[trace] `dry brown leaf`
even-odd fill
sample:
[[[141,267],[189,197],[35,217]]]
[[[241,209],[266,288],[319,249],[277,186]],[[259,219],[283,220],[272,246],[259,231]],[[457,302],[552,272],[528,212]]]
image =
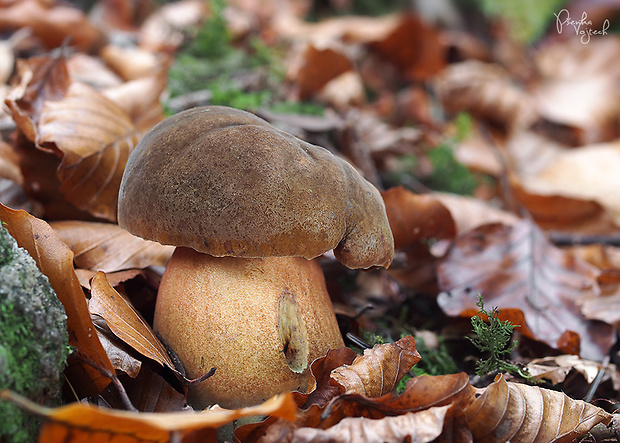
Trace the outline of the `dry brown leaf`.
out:
[[[491,204],[479,199],[471,197],[444,193],[433,193],[431,195],[445,206],[450,212],[457,226],[457,233],[461,234],[471,230],[481,225],[493,223],[502,223],[506,225],[512,225],[520,219],[515,215],[509,212],[497,208]]]
[[[160,70],[163,62],[160,55],[135,47],[130,48],[109,44],[101,49],[100,54],[101,59],[125,80],[133,80],[144,77],[150,76]]]
[[[386,35],[369,43],[370,49],[376,52],[380,57],[396,66],[408,79],[422,81],[427,80],[441,71],[447,62],[447,49],[438,30],[421,20],[418,16],[411,14],[403,14],[394,28]]]
[[[57,234],[71,249],[75,255],[74,260],[77,267],[94,271],[100,270],[108,273],[135,268],[145,268],[149,266],[165,266],[175,248],[134,236],[125,230],[114,224],[76,221],[58,221],[49,223]]]
[[[98,90],[123,84],[123,80],[104,63],[101,58],[81,53],[76,53],[66,58],[67,69],[70,77],[73,81],[86,84]]]
[[[18,126],[37,147],[52,152],[62,159],[57,174],[61,184],[60,190],[70,202],[80,209],[89,211],[92,215],[114,221],[116,217],[118,191],[127,158],[140,137],[129,118],[120,108],[93,89],[81,83],[72,82],[68,74],[64,58],[39,57],[18,62],[19,83],[12,91],[6,101]]]
[[[303,53],[301,65],[294,75],[294,77],[299,89],[299,95],[301,99],[305,99],[317,93],[331,80],[352,69],[352,64],[348,57],[339,50],[329,47],[321,48],[309,43]]]
[[[521,325],[521,332],[527,336],[544,342],[553,347],[561,349],[565,333],[577,334],[581,341],[581,353],[584,358],[600,360],[607,354],[615,339],[614,329],[608,325],[587,320],[580,312],[578,300],[589,295],[597,296],[600,292],[597,280],[600,270],[575,257],[571,253],[554,247],[545,237],[543,232],[530,222],[522,221],[511,227],[499,224],[483,225],[459,237],[448,254],[442,260],[438,270],[438,279],[442,292],[438,297],[438,304],[449,315],[473,316],[479,310],[476,305],[478,292],[489,306],[499,306],[500,318]],[[574,351],[565,348],[566,353]]]
[[[167,67],[161,67],[151,75],[129,81],[120,85],[108,88],[102,91],[103,95],[112,101],[118,106],[130,117],[132,122],[139,132],[144,133],[150,129],[165,118],[164,112],[161,103],[161,98],[167,86]]]
[[[611,234],[617,232],[617,215],[611,213],[595,200],[568,196],[558,189],[558,193],[539,193],[535,190],[527,191],[526,183],[519,180],[513,174],[509,174],[509,184],[512,194],[517,202],[524,207],[538,225],[543,229],[585,234]]]
[[[364,355],[357,357],[351,365],[345,365],[332,371],[331,378],[345,388],[346,393],[357,393],[371,398],[381,396],[392,391],[401,379],[421,358],[415,347],[415,341],[412,336],[407,336],[394,343],[380,345],[376,345],[371,349],[364,351]]]
[[[65,309],[67,316],[67,322],[70,343],[77,351],[77,357],[87,363],[84,367],[88,380],[79,380],[79,388],[89,392],[94,396],[108,384],[110,380],[102,376],[99,370],[109,374],[114,374],[114,369],[97,337],[88,309],[85,297],[73,268],[73,253],[58,237],[52,228],[45,222],[32,216],[24,211],[15,211],[0,204],[0,219],[11,234],[16,240],[19,246],[27,250],[34,259],[42,273],[48,277],[51,285]]]
[[[118,371],[120,371],[135,379],[139,374],[142,368],[142,361],[132,355],[127,350],[123,343],[118,339],[109,331],[98,328],[97,330],[97,334],[114,368]],[[101,319],[94,315],[93,319],[95,324],[105,323]],[[121,404],[120,409],[125,408]]]
[[[19,157],[13,148],[7,143],[0,139],[0,178],[12,180],[18,184],[23,184],[23,177],[19,165]]]
[[[38,0],[21,0],[17,1],[0,3],[0,32],[11,31],[15,29],[28,27],[48,49],[59,47],[69,38],[69,45],[86,52],[95,48],[103,42],[104,38],[103,33],[89,22],[88,18],[81,10],[76,7],[54,2],[45,2]]]
[[[104,273],[100,271],[95,276],[91,282],[91,298],[89,304],[90,313],[102,317],[114,335],[142,355],[153,360],[177,373],[177,371],[166,350],[147,323],[126,299],[109,284]]]
[[[554,124],[576,129],[574,132],[577,145],[610,141],[618,137],[619,131],[617,121],[619,96],[616,85],[620,77],[620,64],[614,54],[620,50],[620,40],[616,38],[592,39],[586,46],[578,39],[568,39],[541,46],[536,53],[535,59],[541,79],[532,90],[532,95],[541,116]]]
[[[135,442],[168,442],[173,434],[181,440],[190,432],[205,429],[214,429],[234,420],[244,417],[271,415],[290,420],[295,418],[297,409],[290,393],[277,395],[260,405],[236,410],[227,410],[217,407],[199,413],[187,412],[156,413],[130,412],[97,407],[81,403],[74,403],[54,409],[42,407],[14,393],[5,390],[0,392],[0,398],[11,401],[46,418],[40,436],[40,441],[62,441],[68,443],[75,443],[87,441],[91,443],[107,443],[112,440],[130,443]]]
[[[386,206],[386,211],[394,239],[395,248],[405,250],[414,247],[422,247],[421,243],[430,239],[445,239],[454,237],[456,233],[456,227],[451,213],[444,207],[440,201],[429,195],[414,194],[401,186],[381,192]]]
[[[311,442],[315,443],[348,442],[354,443],[377,442],[390,442],[413,441],[417,443],[421,443],[434,441],[442,433],[445,417],[450,406],[441,406],[414,413],[410,412],[394,417],[385,417],[381,419],[355,418],[345,418],[337,424],[326,429],[306,428],[300,428],[294,431],[293,437],[296,442]]]
[[[550,380],[552,384],[557,384],[562,383],[565,379],[567,374],[572,370],[582,374],[588,384],[593,383],[601,369],[606,370],[601,382],[611,379],[615,390],[620,390],[620,372],[618,372],[616,365],[610,363],[606,365],[596,361],[584,360],[575,355],[561,355],[532,359],[526,366],[530,374],[537,378]]]
[[[617,172],[620,168],[620,143],[616,141],[611,143],[591,145],[573,149],[555,150],[546,149],[538,151],[536,155],[545,159],[538,167],[534,168],[524,162],[519,169],[518,175],[523,187],[528,193],[544,196],[555,195],[573,199],[590,200],[597,202],[612,214],[616,225],[620,224],[620,195],[617,191],[620,187],[620,176]],[[518,146],[511,142],[511,152],[526,149],[523,145]]]
[[[611,421],[612,415],[597,407],[579,400],[570,399],[564,393],[522,384],[506,382],[500,374],[495,380],[465,411],[474,440],[483,443],[514,441],[514,442],[533,441],[560,443],[569,442],[585,434],[595,425],[599,423],[607,424]]]
[[[185,41],[191,31],[201,23],[207,12],[207,5],[204,1],[190,0],[184,0],[164,5],[152,14],[145,20],[140,29],[139,38],[139,46],[142,48],[151,52],[172,52],[179,48]]]
[[[463,111],[469,112],[480,118],[502,126],[510,130],[515,130],[527,127],[536,117],[531,97],[523,90],[513,83],[507,72],[497,65],[475,61],[467,61],[451,65],[443,70],[435,81],[437,92],[445,107],[450,112],[456,113]]]

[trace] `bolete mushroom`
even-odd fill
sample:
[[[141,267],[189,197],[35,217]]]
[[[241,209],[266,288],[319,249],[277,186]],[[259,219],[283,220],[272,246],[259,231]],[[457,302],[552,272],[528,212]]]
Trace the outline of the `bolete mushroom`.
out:
[[[216,403],[231,409],[258,403],[278,393],[306,389],[310,362],[343,344],[320,266],[315,259],[333,248],[336,258],[350,268],[388,267],[393,257],[393,240],[382,199],[377,189],[364,179],[353,166],[323,148],[302,141],[250,113],[226,107],[210,106],[187,110],[161,121],[142,138],[128,160],[120,189],[118,219],[121,226],[136,235],[177,247],[163,275],[156,303],[154,327],[180,358],[190,378],[196,378],[215,366],[215,375],[189,389],[188,400],[197,409]]]

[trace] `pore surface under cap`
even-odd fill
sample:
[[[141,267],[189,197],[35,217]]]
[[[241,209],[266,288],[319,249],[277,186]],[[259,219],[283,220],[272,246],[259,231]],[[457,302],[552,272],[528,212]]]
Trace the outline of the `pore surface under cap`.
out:
[[[133,234],[165,244],[188,247],[215,256],[261,257],[268,256],[300,256],[310,259],[332,249],[342,263],[351,268],[367,268],[371,266],[389,266],[393,255],[393,240],[382,199],[376,188],[364,179],[353,166],[321,147],[312,145],[276,128],[253,114],[227,107],[209,106],[184,111],[162,121],[147,133],[133,151],[126,166],[119,194],[119,224]]]

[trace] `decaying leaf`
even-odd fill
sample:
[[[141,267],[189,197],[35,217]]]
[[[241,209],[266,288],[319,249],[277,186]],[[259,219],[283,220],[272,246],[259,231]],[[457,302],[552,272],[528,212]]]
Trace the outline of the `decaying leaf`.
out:
[[[364,351],[364,355],[356,358],[351,365],[345,365],[332,371],[331,378],[344,387],[347,393],[358,393],[370,397],[378,397],[392,391],[400,380],[421,358],[415,347],[415,341],[412,336],[407,336],[392,344],[375,345],[372,349]]]
[[[308,428],[306,427],[295,430],[293,434],[294,440],[300,442],[311,442],[315,443],[324,442],[341,442],[362,443],[374,441],[390,442],[411,441],[421,443],[434,441],[442,432],[445,416],[450,406],[441,406],[414,413],[410,412],[394,417],[387,417],[375,420],[361,417],[351,418],[345,418],[337,424],[327,429]]]
[[[570,442],[589,431],[593,426],[599,423],[607,424],[611,421],[612,415],[597,407],[579,400],[570,399],[564,393],[518,383],[506,382],[502,376],[498,375],[493,383],[471,404],[465,410],[469,426],[475,441],[487,443],[512,441],[517,442],[534,441],[559,443]]]
[[[505,320],[501,312],[511,310],[516,314],[522,313],[522,319],[513,316],[512,323],[521,325],[521,332],[534,339],[546,342],[550,346],[561,349],[559,340],[567,330],[577,334],[581,340],[581,355],[585,358],[600,360],[607,354],[615,339],[614,328],[608,325],[585,319],[578,306],[578,300],[588,295],[599,295],[597,279],[599,273],[597,269],[567,252],[554,247],[545,237],[543,232],[530,222],[522,221],[511,227],[499,224],[484,225],[459,237],[448,254],[443,258],[438,270],[439,285],[443,291],[438,298],[438,303],[448,315],[471,316],[477,314],[476,299],[479,292],[486,302],[500,308],[500,319]]]
[[[552,384],[558,384],[563,382],[570,371],[574,370],[583,375],[588,384],[592,384],[602,368],[606,371],[602,381],[611,379],[615,390],[620,390],[620,375],[615,364],[610,363],[606,365],[599,362],[582,359],[575,355],[561,355],[532,359],[526,366],[530,374],[536,378],[549,380]]]
[[[127,443],[148,441],[155,442],[168,442],[174,436],[180,439],[192,431],[216,428],[239,418],[253,416],[270,415],[290,420],[294,419],[297,409],[290,393],[278,395],[257,406],[234,410],[227,410],[217,407],[200,413],[186,412],[158,413],[137,413],[97,407],[81,403],[74,403],[55,409],[42,407],[12,392],[5,390],[0,392],[0,398],[11,401],[45,418],[45,423],[41,432],[40,441],[61,441],[69,443],[88,441],[92,443],[102,443],[117,439]],[[210,438],[215,437],[214,431]]]
[[[100,370],[109,374],[114,374],[114,369],[97,337],[88,309],[85,297],[79,283],[73,267],[73,253],[58,237],[52,228],[44,221],[36,218],[24,211],[15,211],[0,204],[0,219],[11,234],[16,240],[19,246],[27,250],[34,259],[42,273],[48,277],[51,285],[66,310],[70,344],[77,350],[78,358],[87,363],[83,366],[88,378],[80,381],[80,388],[91,392],[91,395],[96,394],[108,384],[110,380],[102,376]]]
[[[127,158],[137,142],[139,135],[129,117],[114,103],[89,86],[70,80],[64,57],[54,58],[45,56],[18,61],[18,72],[19,84],[13,88],[6,101],[18,126],[37,147],[53,153],[62,159],[57,175],[61,183],[61,191],[69,201],[82,210],[88,210],[92,215],[115,221],[118,191]]]
[[[446,109],[455,113],[464,111],[469,112],[481,118],[511,130],[527,127],[536,117],[531,97],[522,89],[513,83],[507,72],[498,65],[476,61],[467,61],[460,63],[454,64],[444,69],[435,82],[438,93]]]
[[[401,186],[382,192],[390,225],[394,238],[395,248],[405,250],[415,246],[420,247],[422,242],[431,239],[441,239],[452,238],[456,233],[456,227],[451,213],[444,207],[440,201],[429,195],[414,194]]]
[[[89,313],[97,315],[104,319],[113,334],[139,353],[176,372],[176,369],[165,348],[157,338],[150,327],[130,303],[109,284],[104,273],[100,271],[95,276],[91,282],[91,298],[89,304]]]
[[[77,267],[94,271],[100,270],[107,273],[134,268],[145,268],[149,266],[162,266],[166,264],[175,248],[163,245],[134,236],[115,224],[74,221],[57,221],[50,224],[57,234],[71,249],[75,255],[74,260]]]
[[[85,51],[93,49],[104,40],[103,33],[89,22],[87,15],[76,7],[53,1],[27,0],[0,2],[0,31],[4,32],[8,30],[29,27],[47,48],[53,48],[61,46],[66,39],[70,37],[70,45]]]

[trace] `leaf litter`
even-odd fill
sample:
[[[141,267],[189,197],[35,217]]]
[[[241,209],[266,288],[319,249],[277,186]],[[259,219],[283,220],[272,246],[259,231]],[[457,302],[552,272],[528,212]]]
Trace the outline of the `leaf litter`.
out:
[[[367,349],[339,348],[312,362],[308,391],[283,394],[254,407],[228,411],[214,406],[200,413],[185,405],[186,382],[168,350],[151,329],[153,300],[171,249],[130,236],[115,225],[118,188],[127,158],[143,133],[165,117],[168,74],[205,19],[218,14],[218,2],[179,1],[157,8],[98,1],[91,16],[65,3],[26,1],[0,3],[0,42],[0,96],[5,98],[0,130],[0,185],[0,219],[48,277],[67,311],[73,354],[65,374],[74,396],[56,409],[47,408],[6,390],[0,396],[46,418],[40,440],[214,440],[216,429],[248,415],[267,417],[258,423],[239,425],[225,438],[243,441],[572,441],[612,421],[611,408],[579,400],[594,385],[609,403],[617,403],[619,387],[615,349],[620,266],[613,250],[618,217],[616,174],[618,130],[616,36],[595,37],[586,46],[576,38],[559,38],[551,25],[533,48],[510,39],[510,11],[478,23],[492,39],[481,39],[470,24],[459,30],[437,25],[423,11],[396,11],[373,17],[352,12],[334,17],[335,9],[351,7],[348,2],[330,2],[331,13],[314,9],[310,2],[230,1],[224,8],[229,35],[220,39],[223,49],[250,58],[270,52],[267,64],[232,74],[240,90],[226,89],[227,98],[313,142],[346,156],[382,191],[396,243],[396,258],[390,271],[344,271],[327,254],[321,259],[332,298],[341,315],[341,328]],[[476,294],[498,309],[498,319],[514,323],[519,345],[506,357],[546,383],[532,386],[508,375],[474,376],[475,359],[484,358],[468,345],[468,319],[477,314]],[[466,166],[475,186],[472,196],[430,192],[434,172],[455,178],[458,161]],[[421,368],[442,345],[452,350],[459,373],[425,376]],[[323,117],[276,112],[278,102],[319,106]],[[216,88],[202,95],[190,90],[175,103],[195,105],[222,92]],[[474,121],[464,136],[458,134],[462,112]],[[431,151],[442,145],[456,160],[440,160]],[[588,240],[602,249],[588,253],[573,245]],[[264,67],[285,63],[284,75]],[[273,88],[267,94],[252,95],[261,87]],[[421,342],[430,337],[440,337],[433,346]],[[27,202],[4,189],[20,190]]]

